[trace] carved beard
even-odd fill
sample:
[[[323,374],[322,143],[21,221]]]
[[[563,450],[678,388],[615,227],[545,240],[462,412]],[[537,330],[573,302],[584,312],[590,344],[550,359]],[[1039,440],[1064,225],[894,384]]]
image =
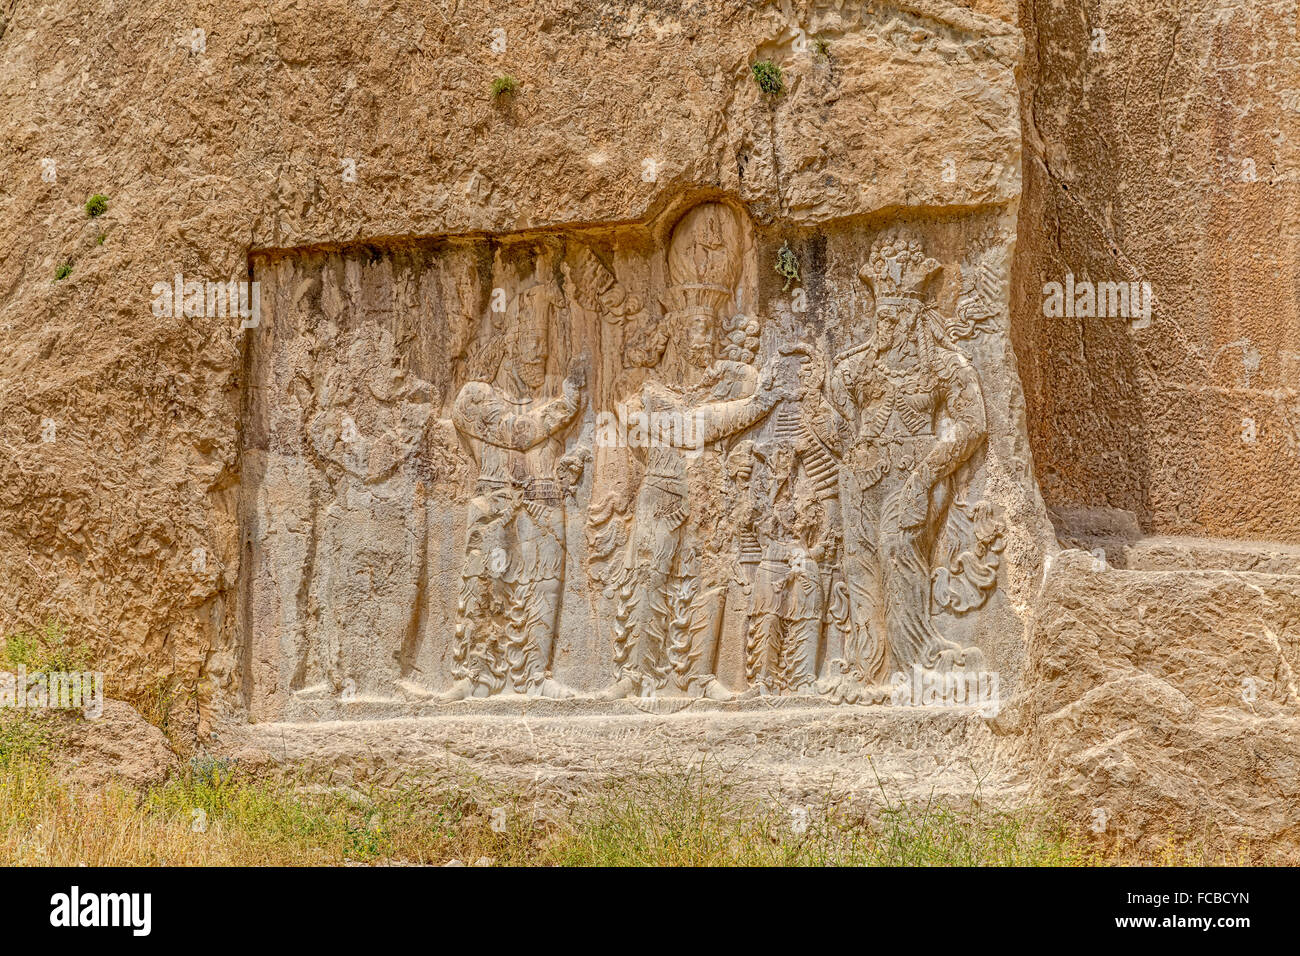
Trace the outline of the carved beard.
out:
[[[526,363],[521,365],[518,372],[520,380],[531,389],[537,389],[544,384],[546,376],[545,363]]]
[[[887,327],[878,329],[878,340],[877,353],[882,356],[889,356],[905,362],[919,360],[919,352],[916,340],[920,319],[920,312],[904,311],[899,313],[893,322]]]

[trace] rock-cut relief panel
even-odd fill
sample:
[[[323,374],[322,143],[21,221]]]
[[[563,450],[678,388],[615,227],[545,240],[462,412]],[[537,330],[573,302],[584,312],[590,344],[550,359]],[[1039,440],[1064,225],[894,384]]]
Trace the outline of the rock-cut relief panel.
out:
[[[762,269],[789,240],[760,232],[738,206],[707,201],[647,225],[569,235],[435,242],[397,250],[278,255],[257,263],[272,319],[252,346],[245,501],[250,707],[267,716],[361,712],[437,711],[462,701],[538,697],[605,701],[654,698],[720,701],[789,696],[837,702],[883,702],[900,672],[982,670],[1006,654],[986,637],[1019,626],[1000,593],[1008,505],[1031,499],[1011,458],[1018,386],[1007,360],[1004,263],[1009,244],[991,223],[920,223],[870,231],[849,225],[797,239],[803,273]]]

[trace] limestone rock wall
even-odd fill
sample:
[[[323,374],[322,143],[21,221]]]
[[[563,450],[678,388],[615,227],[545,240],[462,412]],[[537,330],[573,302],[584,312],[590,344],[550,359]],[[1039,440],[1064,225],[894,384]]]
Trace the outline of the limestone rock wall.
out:
[[[1028,0],[1020,5],[1026,48],[1024,94],[1025,178],[1013,313],[1040,483],[1049,505],[1066,510],[1102,506],[1132,512],[1145,533],[1300,540],[1300,331],[1295,214],[1300,178],[1296,3],[1153,0],[1087,0],[1078,4]],[[1044,284],[1064,281],[1068,272],[1079,280],[1148,282],[1155,300],[1148,324],[1115,318],[1044,317]]]
[[[1066,810],[1079,826],[1105,842],[1142,846],[1157,853],[1168,841],[1182,839],[1249,854],[1265,847],[1295,847],[1300,642],[1295,637],[1300,614],[1300,575],[1229,570],[1120,570],[1101,566],[1088,553],[1069,549],[1052,562],[1044,584],[1030,653],[1033,693],[1028,715],[1040,791]]]

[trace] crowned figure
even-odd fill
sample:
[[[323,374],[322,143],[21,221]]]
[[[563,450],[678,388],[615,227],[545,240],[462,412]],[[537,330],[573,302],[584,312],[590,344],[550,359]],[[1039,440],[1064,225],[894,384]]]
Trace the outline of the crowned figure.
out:
[[[625,412],[652,423],[645,441],[628,443],[644,471],[632,510],[631,528],[612,587],[617,600],[614,641],[616,681],[603,695],[608,699],[651,695],[664,688],[721,701],[735,696],[715,676],[716,650],[731,573],[722,505],[724,442],[764,418],[784,395],[774,366],[761,373],[753,366],[756,325],[743,316],[721,315],[735,295],[742,268],[742,233],[734,210],[720,203],[705,203],[691,209],[676,226],[667,253],[668,278],[665,351],[653,374],[623,405]],[[719,358],[719,345],[727,332],[734,333],[723,358]]]
[[[539,257],[532,282],[513,298],[501,333],[486,342],[454,404],[451,420],[480,468],[475,491],[468,504],[465,550],[452,659],[456,684],[440,698],[449,701],[513,691],[534,696],[569,697],[575,692],[552,678],[550,668],[565,565],[564,495],[576,477],[562,436],[579,412],[586,374],[579,364],[570,370],[558,397],[539,394],[547,382],[550,334],[564,303],[558,289],[548,280],[548,263]]]
[[[978,668],[982,663],[981,651],[946,640],[932,621],[931,588],[934,551],[954,500],[954,475],[987,440],[985,409],[979,378],[969,360],[953,343],[940,312],[927,302],[927,286],[942,267],[916,241],[890,235],[876,242],[859,275],[875,295],[875,334],[865,343],[836,356],[830,387],[832,402],[850,423],[852,436],[840,472],[840,506],[844,523],[844,576],[848,586],[851,624],[846,643],[844,682],[881,689],[890,674],[910,671],[913,665],[938,670]]]

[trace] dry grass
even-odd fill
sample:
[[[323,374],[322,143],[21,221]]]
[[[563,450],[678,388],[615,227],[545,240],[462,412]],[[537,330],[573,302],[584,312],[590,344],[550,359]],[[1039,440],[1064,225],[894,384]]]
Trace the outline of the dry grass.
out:
[[[460,826],[466,818],[461,801],[417,802],[398,795],[379,801],[344,791],[310,792],[279,784],[231,779],[221,783],[189,773],[141,793],[115,786],[92,793],[80,793],[57,782],[47,766],[31,760],[10,763],[0,770],[0,865],[321,865],[392,860],[407,862],[444,862],[456,854],[477,853],[471,860],[494,853],[510,854],[514,834],[496,835],[488,824]]]
[[[0,865],[328,865],[389,862],[441,864],[453,860],[511,865],[695,866],[700,865],[1077,864],[1098,861],[1054,830],[1043,830],[1013,815],[968,819],[946,813],[887,816],[874,827],[813,813],[805,830],[786,814],[729,800],[720,784],[705,777],[659,778],[626,785],[558,822],[537,814],[532,804],[472,782],[431,795],[415,788],[373,794],[246,779],[221,767],[209,771],[192,763],[188,772],[142,793],[114,787],[87,795],[60,784],[39,757],[13,757],[0,766]]]
[[[433,782],[413,779],[404,786],[368,792],[299,781],[257,779],[220,759],[199,755],[165,783],[139,791],[116,786],[88,793],[61,783],[49,762],[51,724],[37,719],[0,713],[0,865],[249,865],[442,864],[452,861],[535,866],[873,865],[1078,866],[1149,862],[1167,865],[1236,862],[1174,845],[1157,859],[1141,860],[1099,850],[1043,812],[989,810],[975,800],[963,808],[878,803],[869,815],[832,800],[797,814],[777,801],[737,797],[722,773],[687,770],[610,784],[604,793],[566,807],[558,818],[532,801],[473,780]]]

